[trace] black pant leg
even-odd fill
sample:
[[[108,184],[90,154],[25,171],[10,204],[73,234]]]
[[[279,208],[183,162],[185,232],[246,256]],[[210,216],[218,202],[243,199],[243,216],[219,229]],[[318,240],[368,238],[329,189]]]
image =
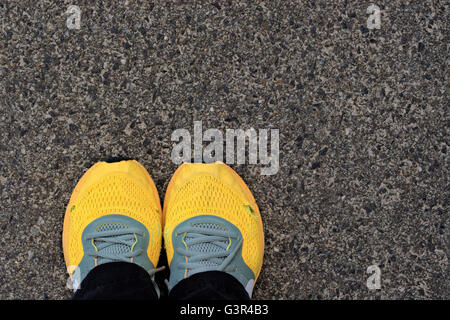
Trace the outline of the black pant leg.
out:
[[[251,300],[246,290],[238,280],[232,276],[224,272],[216,271],[208,271],[206,272],[198,273],[188,277],[188,278],[182,280],[174,286],[170,292],[169,298],[175,300]]]
[[[100,265],[91,270],[82,282],[80,287],[75,293],[73,299],[77,300],[157,300],[158,296],[156,292],[150,276],[143,268],[133,263],[121,262],[114,262]]]

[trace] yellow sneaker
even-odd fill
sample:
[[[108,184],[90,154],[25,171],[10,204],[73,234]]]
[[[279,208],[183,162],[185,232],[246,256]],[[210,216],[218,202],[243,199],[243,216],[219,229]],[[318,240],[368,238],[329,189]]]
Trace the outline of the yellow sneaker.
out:
[[[223,271],[235,277],[246,289],[251,297],[254,284],[259,275],[263,261],[264,245],[264,237],[262,221],[258,207],[252,194],[245,183],[234,170],[225,164],[217,162],[212,164],[184,164],[179,167],[173,176],[168,186],[165,196],[163,214],[164,238],[167,257],[170,269],[169,291],[180,281],[198,272],[213,271]]]
[[[149,273],[153,280],[161,249],[161,207],[157,189],[146,169],[135,160],[108,163],[104,162],[98,162],[85,173],[74,189],[65,213],[62,241],[65,261],[69,273],[76,289],[89,272],[96,266],[104,263],[121,261],[134,263],[142,267]],[[155,285],[158,295],[159,291]]]

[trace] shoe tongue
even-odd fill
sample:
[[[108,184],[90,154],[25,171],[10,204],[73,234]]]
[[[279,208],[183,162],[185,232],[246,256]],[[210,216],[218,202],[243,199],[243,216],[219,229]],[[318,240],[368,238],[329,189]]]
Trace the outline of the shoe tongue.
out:
[[[130,246],[123,244],[111,244],[105,248],[99,251],[103,253],[120,254],[128,253],[130,250]],[[129,228],[129,226],[123,224],[117,223],[105,223],[107,224],[103,224],[96,229],[96,232],[111,231],[113,231],[125,229]],[[109,259],[99,258],[98,260],[98,264],[109,262]],[[95,246],[98,242],[94,240],[94,241]],[[111,239],[115,238],[114,236],[109,238],[111,238]]]
[[[212,242],[208,243],[201,243],[188,246],[190,251],[194,251],[200,253],[208,253],[221,251],[225,250],[223,248]],[[227,231],[224,227],[215,223],[201,223],[193,225],[205,229],[211,229],[221,231]],[[206,267],[212,267],[217,266],[217,263],[207,260],[203,260],[203,261],[198,262]],[[189,240],[194,239],[194,237],[190,237],[188,233],[185,238],[185,242],[189,245]],[[227,246],[228,240],[224,238],[224,241],[219,241]],[[221,262],[226,258],[215,258]]]

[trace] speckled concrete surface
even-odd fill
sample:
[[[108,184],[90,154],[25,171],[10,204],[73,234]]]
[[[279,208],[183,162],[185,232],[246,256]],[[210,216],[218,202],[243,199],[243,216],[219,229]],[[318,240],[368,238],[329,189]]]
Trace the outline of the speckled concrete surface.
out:
[[[170,161],[172,131],[178,128],[193,130],[193,120],[202,120],[204,128],[280,129],[280,171],[275,176],[260,176],[259,165],[232,166],[249,184],[261,208],[265,227],[266,247],[264,266],[253,297],[261,299],[449,299],[448,244],[448,87],[448,2],[443,0],[374,1],[256,1],[249,4],[238,1],[194,2],[132,1],[65,1],[1,0],[0,57],[0,134],[0,299],[69,299],[61,247],[63,213],[75,183],[92,163],[111,156],[124,156],[137,159],[150,171],[162,196],[176,165]],[[382,8],[381,29],[368,30],[366,8],[373,2]],[[70,4],[81,6],[81,30],[68,30],[65,11]],[[367,266],[377,264],[381,271],[381,290],[367,289]]]

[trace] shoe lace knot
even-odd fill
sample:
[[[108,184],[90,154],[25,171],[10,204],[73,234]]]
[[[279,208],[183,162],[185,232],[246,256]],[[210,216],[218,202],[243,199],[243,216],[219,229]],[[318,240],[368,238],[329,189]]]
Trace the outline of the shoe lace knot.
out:
[[[97,265],[109,262],[117,262],[121,261],[126,262],[133,262],[133,259],[138,256],[143,252],[143,248],[136,248],[136,244],[138,243],[138,235],[144,236],[144,231],[138,228],[133,228],[120,223],[109,223],[100,226],[93,232],[85,234],[85,240],[89,240],[92,245],[87,252],[87,255],[94,257]]]
[[[178,264],[178,267],[186,270],[186,274],[193,275],[191,274],[207,271],[217,270],[218,271],[233,271],[226,269],[229,265],[242,245],[242,238],[234,232],[216,223],[200,223],[180,228],[176,234],[183,234],[182,239],[184,247],[177,247],[176,252],[185,257],[185,261]],[[237,244],[232,247],[233,242]]]

